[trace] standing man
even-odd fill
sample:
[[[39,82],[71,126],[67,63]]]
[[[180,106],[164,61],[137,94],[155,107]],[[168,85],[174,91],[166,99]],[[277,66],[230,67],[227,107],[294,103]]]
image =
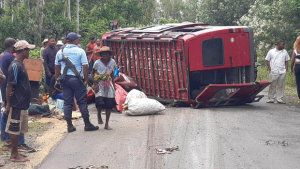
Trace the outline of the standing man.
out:
[[[14,47],[16,40],[12,38],[6,38],[4,42],[5,49],[3,57],[0,60],[0,66],[5,76],[8,77],[8,69],[11,63],[15,58],[16,57],[12,54],[15,52]],[[2,150],[7,150],[7,151],[11,149],[11,146],[9,133],[5,132],[5,127],[7,123],[8,117],[8,115],[4,113],[2,114],[1,123],[1,141],[5,142],[4,146],[3,146]],[[19,142],[18,144],[20,150],[29,151],[33,149],[25,144],[25,138],[23,133],[21,133],[19,137]],[[6,101],[7,103],[6,94],[6,90],[7,84],[5,81],[1,86],[2,99],[3,103],[2,106],[5,107],[6,107]]]
[[[43,58],[43,53],[44,49],[48,46],[48,39],[44,39],[42,43],[41,44],[42,48],[41,46],[40,53],[40,58]]]
[[[89,67],[89,74],[90,74],[93,67],[94,61],[92,59],[93,49],[94,49],[96,45],[95,41],[95,37],[93,36],[90,37],[90,42],[87,44],[86,49],[86,54],[88,55]]]
[[[46,78],[47,89],[47,93],[51,92],[50,91],[50,82],[52,77],[55,73],[55,60],[56,54],[58,51],[59,50],[57,46],[56,47],[56,42],[54,38],[52,36],[48,41],[48,46],[44,49],[43,53],[44,61],[45,74]]]
[[[56,82],[58,77],[61,73],[63,76],[64,69],[66,66],[66,62],[60,61],[63,55],[67,57],[72,63],[80,74],[81,77],[77,77],[75,73],[70,69],[68,69],[67,73],[61,84],[63,94],[62,97],[64,100],[64,109],[65,119],[67,122],[68,127],[68,132],[72,132],[77,130],[72,123],[72,111],[74,99],[74,95],[76,99],[85,124],[84,131],[92,131],[100,129],[92,124],[89,119],[89,112],[87,108],[87,98],[86,85],[88,81],[88,61],[84,50],[78,47],[79,39],[82,36],[72,32],[67,35],[67,39],[68,43],[63,49],[59,50],[56,56],[55,65],[55,80]],[[84,81],[82,81],[82,76],[84,77]]]
[[[284,48],[285,48],[285,44],[283,40],[278,40],[277,43],[277,47],[274,48],[269,51],[265,59],[268,67],[269,73],[269,80],[271,83],[269,87],[268,98],[270,99],[266,102],[268,103],[272,103],[276,102],[278,103],[285,104],[286,103],[282,100],[284,95],[285,81],[286,77],[286,73],[288,69],[288,62],[290,58],[287,52]]]
[[[24,162],[30,160],[26,156],[18,153],[18,142],[20,133],[24,133],[28,131],[28,109],[30,104],[31,94],[31,89],[29,81],[27,72],[23,63],[24,59],[28,59],[29,57],[30,49],[34,49],[36,45],[30,45],[26,40],[21,40],[14,45],[16,52],[16,59],[12,61],[11,65],[9,66],[7,80],[6,98],[7,102],[6,109],[5,113],[9,116],[5,131],[10,134],[11,145],[12,147],[10,159],[13,162]],[[11,92],[15,92],[11,98],[10,94]]]

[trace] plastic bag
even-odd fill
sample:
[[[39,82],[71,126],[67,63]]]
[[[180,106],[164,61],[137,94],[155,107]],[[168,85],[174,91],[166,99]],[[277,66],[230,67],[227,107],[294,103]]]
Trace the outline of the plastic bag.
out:
[[[116,87],[115,98],[117,105],[116,107],[118,111],[122,112],[120,113],[125,113],[124,109],[123,111],[123,106],[122,106],[124,103],[126,99],[127,94],[128,94],[120,85],[116,84],[115,85]]]
[[[165,110],[165,106],[161,104],[161,103],[156,100],[147,98],[131,98],[128,104],[128,110],[125,110],[127,116],[128,115],[134,116],[136,115],[140,115],[155,114],[160,112],[164,110]]]
[[[58,99],[56,101],[56,109],[61,110],[59,111],[64,112],[64,100]]]
[[[129,103],[131,99],[136,98],[147,98],[147,96],[142,92],[138,90],[134,89],[132,90],[127,94],[125,103],[123,104],[125,105]]]

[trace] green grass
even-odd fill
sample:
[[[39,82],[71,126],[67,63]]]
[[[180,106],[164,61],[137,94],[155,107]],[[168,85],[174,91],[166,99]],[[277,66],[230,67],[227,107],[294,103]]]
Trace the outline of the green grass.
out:
[[[28,132],[24,134],[27,136],[27,135],[31,137],[32,136],[36,136],[34,135],[39,134],[43,133],[43,132],[48,130],[51,125],[51,123],[42,123],[38,121],[34,121],[36,122],[32,122],[28,124],[28,128],[29,128]]]
[[[297,91],[296,87],[295,76],[288,71],[287,73],[286,80],[285,90],[286,102],[291,103],[296,103],[298,102],[297,95]],[[257,79],[256,81],[268,81],[269,79],[269,74],[266,66],[261,66],[257,68],[259,69],[258,70]]]

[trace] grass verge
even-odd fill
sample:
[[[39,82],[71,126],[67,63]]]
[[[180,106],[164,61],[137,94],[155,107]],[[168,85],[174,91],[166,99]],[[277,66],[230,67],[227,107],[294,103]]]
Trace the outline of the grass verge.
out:
[[[298,102],[297,93],[295,78],[295,76],[294,75],[290,73],[290,70],[287,74],[286,78],[285,93],[285,99],[287,103],[296,103]],[[258,67],[257,81],[268,81],[269,79],[269,75],[268,70],[266,66],[262,66]]]

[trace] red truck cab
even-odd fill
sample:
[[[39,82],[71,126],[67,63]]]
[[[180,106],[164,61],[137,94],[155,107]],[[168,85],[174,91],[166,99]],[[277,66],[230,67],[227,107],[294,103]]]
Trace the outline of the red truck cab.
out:
[[[266,81],[260,82],[255,82],[257,73],[256,62],[256,53],[254,49],[253,30],[251,27],[239,26],[211,26],[207,24],[197,23],[177,23],[173,24],[156,25],[140,28],[127,28],[114,30],[104,34],[102,38],[103,44],[108,46],[116,52],[114,58],[119,66],[120,71],[134,78],[148,96],[151,96],[163,101],[182,102],[188,103],[197,108],[202,107],[243,104],[261,100],[262,96],[257,96],[257,94],[270,84]]]

